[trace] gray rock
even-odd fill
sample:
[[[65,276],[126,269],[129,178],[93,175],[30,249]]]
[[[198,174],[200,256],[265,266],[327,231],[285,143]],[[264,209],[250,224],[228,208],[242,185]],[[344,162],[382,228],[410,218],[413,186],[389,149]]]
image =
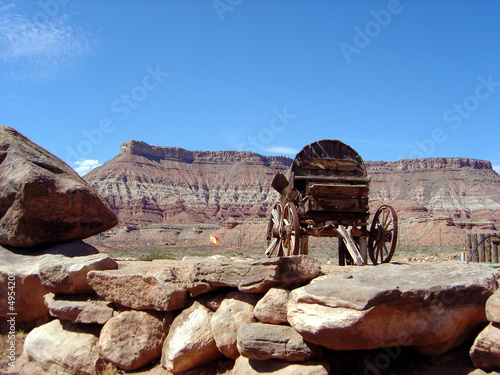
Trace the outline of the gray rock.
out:
[[[293,286],[297,286],[315,278],[320,272],[320,266],[318,261],[313,258],[306,256],[296,256],[292,257],[284,257],[253,261],[208,261],[195,264],[191,276],[192,283],[206,283],[214,287],[234,287],[245,293],[262,293],[266,292],[273,287],[280,287],[285,288]]]
[[[115,215],[105,200],[67,164],[13,129],[2,125],[0,129],[0,244],[18,247],[29,247],[49,243],[54,243],[86,238],[104,231],[114,226],[118,223]]]
[[[426,354],[439,355],[474,337],[478,329],[487,322],[484,308],[486,301],[497,288],[498,271],[483,265],[458,264],[454,265],[408,265],[384,264],[376,267],[364,268],[352,273],[350,278],[343,275],[329,275],[314,280],[311,284],[295,290],[291,292],[288,304],[288,321],[306,340],[336,350],[355,350],[370,349],[393,346],[410,346]]]
[[[301,362],[320,357],[324,354],[320,346],[306,342],[302,336],[289,326],[258,323],[243,324],[238,332],[237,339],[237,344],[238,350],[241,355],[250,359],[254,359],[263,361],[271,359],[282,359],[293,362]]]

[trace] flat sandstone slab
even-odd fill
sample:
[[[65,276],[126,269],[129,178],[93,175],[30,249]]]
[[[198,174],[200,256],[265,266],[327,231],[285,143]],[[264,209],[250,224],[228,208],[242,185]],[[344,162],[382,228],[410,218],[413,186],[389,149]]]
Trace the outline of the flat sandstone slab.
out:
[[[274,287],[278,287],[287,288],[303,284],[313,279],[319,275],[321,270],[319,262],[315,259],[307,256],[295,256],[291,257],[272,258],[254,261],[242,261],[212,260],[195,264],[191,276],[192,283],[206,283],[213,287],[231,287],[238,288],[241,292],[250,293],[264,293]]]
[[[87,276],[88,282],[98,295],[108,301],[117,303],[124,306],[139,310],[169,311],[183,308],[187,302],[189,281],[186,274],[182,267],[189,267],[190,263],[182,265],[183,261],[175,262],[158,260],[151,262],[131,262],[124,265],[120,264],[118,270],[90,271]],[[174,263],[180,264],[177,268]]]
[[[349,274],[330,275],[318,278],[308,285],[291,292],[288,304],[288,321],[307,341],[336,350],[359,350],[395,346],[410,346],[426,354],[438,355],[444,353],[471,338],[487,321],[485,313],[485,302],[497,288],[498,270],[483,265],[457,264],[451,265],[437,264],[414,265],[400,264],[384,264],[374,267],[365,267]]]

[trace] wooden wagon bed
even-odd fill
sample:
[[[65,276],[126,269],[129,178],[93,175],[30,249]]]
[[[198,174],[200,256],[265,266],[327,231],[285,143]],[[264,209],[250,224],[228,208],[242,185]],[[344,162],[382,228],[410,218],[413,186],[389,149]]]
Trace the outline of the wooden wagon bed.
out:
[[[381,206],[375,215],[372,227],[368,232],[369,207],[368,202],[369,186],[370,180],[363,161],[359,154],[349,146],[337,140],[322,140],[304,147],[296,156],[285,175],[278,171],[271,184],[281,195],[281,202],[275,206],[272,212],[267,233],[268,244],[265,255],[270,256],[275,252],[277,256],[308,254],[308,236],[339,237],[339,261],[344,264],[346,258],[358,264],[366,263],[367,248],[374,263],[389,261],[393,254],[397,235],[397,217],[395,212],[390,206]],[[348,255],[341,253],[348,249]]]

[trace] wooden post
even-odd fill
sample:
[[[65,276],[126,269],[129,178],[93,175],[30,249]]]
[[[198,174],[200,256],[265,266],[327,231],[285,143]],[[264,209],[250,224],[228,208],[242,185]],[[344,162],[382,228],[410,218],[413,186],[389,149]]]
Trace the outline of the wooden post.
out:
[[[359,244],[360,254],[363,260],[364,264],[367,264],[367,257],[368,253],[367,250],[368,240],[368,236],[360,236],[359,239]]]
[[[472,251],[474,251],[475,250],[478,243],[477,234],[478,233],[472,233],[471,235],[471,239]],[[479,261],[479,257],[478,250],[476,250],[473,255],[471,261],[473,262],[477,262]]]
[[[485,249],[485,262],[490,263],[492,262],[491,245],[492,237],[488,238],[484,241]],[[485,236],[486,237],[488,234],[485,235]]]
[[[362,258],[358,250],[357,246],[352,237],[350,233],[351,231],[350,232],[351,227],[349,227],[349,230],[342,225],[339,225],[337,229],[343,239],[349,253],[354,261],[356,265],[360,266],[364,265],[363,259]]]
[[[472,251],[472,243],[471,234],[467,234],[466,237],[466,244],[465,259],[466,263],[469,259]]]
[[[485,262],[485,247],[484,242],[482,242],[485,236],[481,233],[478,233],[477,236],[477,242],[479,246],[477,250],[478,252],[479,260],[477,261],[481,262]]]
[[[301,236],[300,249],[301,247],[300,254],[303,255],[308,255],[308,237],[307,235],[303,235]]]
[[[339,266],[345,266],[345,256],[347,249],[342,238],[340,237],[338,237],[338,241],[339,261]]]
[[[498,242],[494,240],[496,240],[496,238],[493,238],[492,245],[492,262],[496,264],[500,263],[499,262],[498,244]]]

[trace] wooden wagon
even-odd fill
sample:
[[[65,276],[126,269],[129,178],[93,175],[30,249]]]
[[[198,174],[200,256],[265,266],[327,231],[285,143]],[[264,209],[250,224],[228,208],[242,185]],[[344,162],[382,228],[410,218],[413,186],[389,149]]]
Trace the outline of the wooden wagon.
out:
[[[339,237],[339,264],[366,264],[368,254],[373,264],[389,262],[394,254],[397,240],[397,214],[391,206],[383,205],[378,208],[369,227],[369,216],[368,197],[370,180],[363,161],[359,154],[349,146],[337,140],[321,140],[304,147],[296,156],[286,174],[278,172],[272,182],[272,187],[281,194],[281,202],[276,204],[271,211],[267,232],[267,245],[265,253],[266,257],[277,256],[308,255],[308,236],[331,237]]]

